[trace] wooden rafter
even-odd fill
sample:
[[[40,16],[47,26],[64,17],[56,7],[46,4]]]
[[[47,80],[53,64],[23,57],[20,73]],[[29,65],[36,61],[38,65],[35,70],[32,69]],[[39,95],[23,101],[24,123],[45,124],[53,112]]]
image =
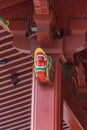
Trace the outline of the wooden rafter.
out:
[[[28,0],[6,0],[4,1],[0,1],[0,9],[2,9],[10,7],[14,5],[19,4]]]

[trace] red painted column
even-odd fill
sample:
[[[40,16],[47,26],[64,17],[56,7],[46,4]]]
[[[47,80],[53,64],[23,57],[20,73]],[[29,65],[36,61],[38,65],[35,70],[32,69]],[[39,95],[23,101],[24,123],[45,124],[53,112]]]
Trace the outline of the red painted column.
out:
[[[56,62],[55,65],[55,79],[54,90],[55,96],[54,101],[55,105],[54,103],[55,111],[55,115],[54,116],[56,117],[54,118],[55,120],[54,119],[55,123],[54,126],[55,124],[54,130],[62,130],[63,128],[62,129],[63,125],[62,126],[63,122],[63,104],[62,89],[63,80],[62,65],[58,62]]]
[[[32,119],[31,130],[62,130],[62,120],[63,122],[62,115],[62,90],[61,92],[62,86],[61,82],[62,76],[62,71],[61,64],[58,62],[56,62],[55,65],[55,80],[53,85],[41,86],[35,78],[34,74],[33,77],[33,85],[32,102]]]

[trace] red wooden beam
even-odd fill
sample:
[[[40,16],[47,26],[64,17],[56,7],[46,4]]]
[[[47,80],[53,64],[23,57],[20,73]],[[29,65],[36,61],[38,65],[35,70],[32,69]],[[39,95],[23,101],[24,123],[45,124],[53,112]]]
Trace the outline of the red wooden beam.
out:
[[[19,4],[28,0],[12,0],[10,1],[4,1],[0,2],[3,4],[0,4],[0,9],[8,8],[9,7],[13,6],[17,4]]]
[[[37,35],[37,40],[39,40],[38,43],[40,41],[41,35],[45,35],[45,37],[47,37],[46,39],[49,40],[47,39],[51,40],[49,37],[50,37],[49,34],[49,28],[50,30],[49,25],[51,21],[50,18],[51,20],[49,13],[48,7],[47,6],[48,2],[45,1],[47,0],[34,0],[35,14],[34,20],[37,26],[37,31],[41,33]],[[52,42],[48,42],[48,46],[49,44],[50,43]],[[42,37],[44,38],[44,36]]]
[[[54,101],[55,105],[54,103],[55,110],[55,114],[54,117],[55,115],[54,121],[55,125],[54,123],[54,129],[52,130],[62,130],[63,128],[62,129],[63,125],[62,122],[63,124],[63,105],[62,90],[62,77],[63,79],[62,70],[62,65],[58,62],[56,62],[55,65],[55,79],[54,88],[54,92],[55,96]]]
[[[73,130],[83,130],[83,128],[79,121],[78,120],[69,107],[65,101],[63,103],[63,111],[64,115],[63,113],[63,118],[67,123],[69,127]]]
[[[39,85],[39,84],[34,78],[33,92],[34,104],[31,105],[34,105],[34,112],[32,113],[34,118],[33,119],[32,125],[35,126],[30,130],[46,130],[51,129],[49,130],[54,130],[54,87],[52,86],[43,86]]]
[[[65,106],[64,111],[65,112],[67,112],[66,117],[64,114],[64,118],[65,120],[69,125],[72,129],[73,130],[73,129],[76,130],[79,128],[79,130],[83,130],[81,129],[83,126],[84,130],[86,130],[87,128],[87,118],[85,113],[81,107],[81,106],[77,100],[75,96],[74,98],[74,95],[73,95],[68,87],[65,82],[63,82],[64,86],[63,84],[63,91],[64,89],[63,93],[63,97],[66,103],[67,105],[68,103],[67,109],[65,105],[64,108]]]
[[[62,114],[63,114],[62,109],[62,96],[61,91],[62,87],[61,82],[62,74],[62,70],[61,66],[59,62],[58,61],[55,65],[55,80],[53,85],[41,86],[35,78],[35,76],[33,76],[33,86],[32,103],[32,119],[31,130],[62,130],[63,117]]]
[[[49,15],[49,13],[46,0],[34,0],[34,4],[36,16],[38,16],[45,15],[43,16]],[[43,17],[42,18],[43,20]]]

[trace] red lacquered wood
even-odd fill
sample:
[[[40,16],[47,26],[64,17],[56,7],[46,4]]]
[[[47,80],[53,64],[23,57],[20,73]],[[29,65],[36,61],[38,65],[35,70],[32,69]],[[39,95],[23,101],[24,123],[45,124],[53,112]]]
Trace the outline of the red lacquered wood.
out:
[[[55,99],[54,100],[55,104],[54,108],[55,106],[55,118],[54,122],[55,120],[55,125],[54,130],[60,130],[64,129],[62,128],[63,114],[63,105],[62,90],[62,77],[63,79],[62,75],[63,77],[62,72],[62,67],[60,63],[56,62],[55,65],[55,85],[54,83],[55,91]]]
[[[58,61],[56,64],[55,62],[55,80],[53,84],[54,85],[50,85],[44,86],[40,85],[33,75],[33,86],[32,107],[32,123],[31,130],[62,130],[63,113],[62,110],[62,96],[61,92],[62,93],[61,89],[62,89],[61,85],[62,71],[61,65]]]
[[[64,106],[64,113],[63,117],[64,119],[71,128],[73,130],[86,130],[87,128],[87,119],[86,114],[82,108],[80,104],[73,94],[72,94],[70,90],[65,82],[63,82],[64,86],[63,84],[63,99],[65,100],[66,104],[66,106]]]
[[[50,86],[41,86],[35,78],[33,77],[34,78],[33,89],[33,103],[35,103],[31,105],[34,105],[32,111],[33,109],[33,114],[32,112],[33,118],[32,123],[33,127],[31,127],[31,130],[46,130],[51,129],[49,130],[54,130],[54,87],[49,85]]]

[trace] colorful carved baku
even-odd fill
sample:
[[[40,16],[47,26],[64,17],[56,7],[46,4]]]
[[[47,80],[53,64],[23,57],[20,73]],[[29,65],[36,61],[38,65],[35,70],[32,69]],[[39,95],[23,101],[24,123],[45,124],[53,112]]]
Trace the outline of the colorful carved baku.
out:
[[[38,47],[35,51],[34,58],[34,66],[35,74],[36,78],[40,81],[38,82],[45,84],[43,83],[47,83],[51,82],[50,79],[51,79],[50,76],[51,76],[50,73],[52,66],[52,58],[49,56],[47,56],[43,49],[39,48]]]

